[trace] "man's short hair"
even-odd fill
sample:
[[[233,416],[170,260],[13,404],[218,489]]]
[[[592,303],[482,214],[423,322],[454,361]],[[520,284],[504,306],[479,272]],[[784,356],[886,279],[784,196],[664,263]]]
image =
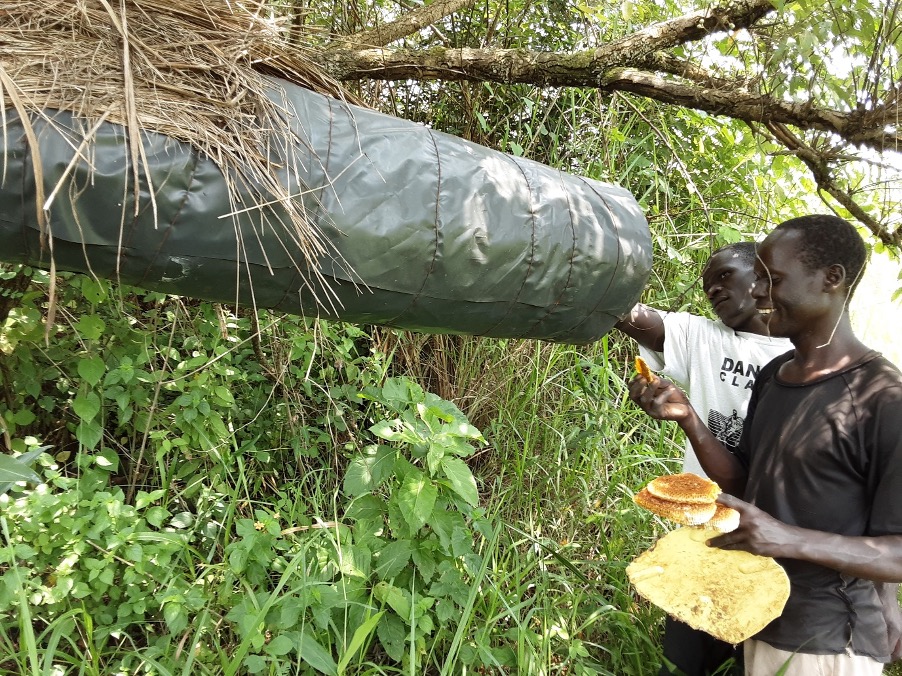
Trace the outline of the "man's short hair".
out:
[[[783,231],[792,230],[800,233],[799,256],[800,261],[811,270],[821,269],[837,263],[843,265],[846,273],[846,284],[851,297],[863,273],[867,257],[867,249],[861,236],[852,224],[841,218],[831,215],[809,215],[787,220],[777,225],[774,231]]]
[[[732,243],[722,246],[713,252],[708,260],[721,253],[729,253],[742,262],[748,265],[750,268],[754,266],[756,255],[756,243],[749,241],[743,241]]]

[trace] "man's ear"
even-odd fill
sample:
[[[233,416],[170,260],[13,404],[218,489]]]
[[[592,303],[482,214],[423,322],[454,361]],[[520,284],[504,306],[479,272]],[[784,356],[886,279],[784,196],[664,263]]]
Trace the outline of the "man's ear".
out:
[[[825,290],[832,291],[838,289],[844,291],[846,286],[846,272],[843,265],[837,263],[832,265],[831,265],[826,269],[825,280]]]

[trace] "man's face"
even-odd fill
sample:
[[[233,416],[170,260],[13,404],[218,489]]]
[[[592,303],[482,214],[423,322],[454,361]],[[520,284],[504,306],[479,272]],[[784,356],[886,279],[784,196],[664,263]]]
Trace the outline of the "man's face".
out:
[[[824,293],[825,274],[823,270],[810,270],[800,259],[797,253],[800,245],[800,233],[791,230],[772,232],[758,248],[758,257],[755,264],[755,275],[756,279],[753,295],[770,335],[794,338],[813,332],[829,303],[828,294]]]
[[[758,314],[754,299],[751,294],[755,279],[753,266],[739,257],[733,252],[728,250],[719,252],[711,257],[702,275],[703,287],[715,313],[726,326],[739,331],[748,331],[752,329],[751,324],[756,318]]]

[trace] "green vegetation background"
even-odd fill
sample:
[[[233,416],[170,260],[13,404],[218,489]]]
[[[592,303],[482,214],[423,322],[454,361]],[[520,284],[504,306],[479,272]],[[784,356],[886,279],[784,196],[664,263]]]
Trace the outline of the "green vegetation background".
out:
[[[682,441],[675,427],[649,421],[625,396],[635,346],[614,331],[589,347],[423,334],[331,323],[150,293],[80,276],[58,276],[56,321],[45,336],[49,279],[44,271],[5,265],[0,276],[0,429],[7,447],[31,462],[42,482],[0,485],[0,674],[458,674],[475,673],[648,675],[658,671],[661,612],[636,597],[624,574],[625,565],[668,528],[633,505],[630,495],[654,475],[678,470]],[[645,300],[661,308],[708,311],[696,282],[700,265],[714,247],[764,231],[771,222],[806,211],[811,187],[805,175],[752,141],[740,125],[717,124],[703,116],[593,92],[445,84],[429,108],[405,109],[400,89],[385,107],[482,143],[630,188],[648,213],[657,259]]]

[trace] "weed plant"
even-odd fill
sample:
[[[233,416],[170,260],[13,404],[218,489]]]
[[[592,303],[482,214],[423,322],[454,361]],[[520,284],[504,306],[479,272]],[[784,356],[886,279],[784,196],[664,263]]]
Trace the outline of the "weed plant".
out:
[[[11,448],[41,479],[11,482],[0,499],[0,673],[96,674],[393,673],[650,673],[656,666],[659,613],[635,597],[625,579],[624,566],[656,537],[663,526],[633,507],[630,494],[649,476],[671,467],[678,448],[669,430],[648,424],[625,398],[625,346],[608,338],[589,348],[454,337],[432,337],[246,312],[128,289],[64,273],[57,282],[61,322],[46,342],[41,308],[47,281],[43,272],[27,270],[33,281],[3,323],[2,429]]]

